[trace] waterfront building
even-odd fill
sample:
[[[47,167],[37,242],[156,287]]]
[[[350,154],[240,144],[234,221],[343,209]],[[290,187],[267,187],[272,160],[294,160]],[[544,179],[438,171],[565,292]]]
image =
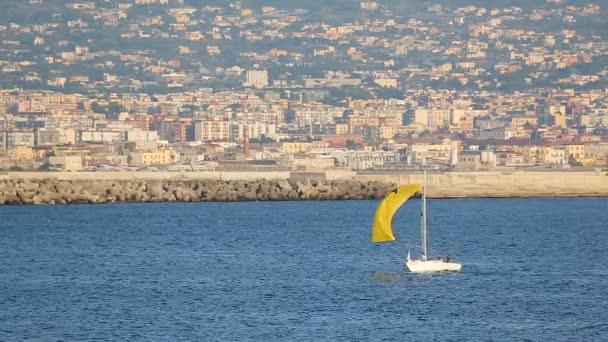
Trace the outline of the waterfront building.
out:
[[[53,156],[49,157],[49,163],[51,167],[57,168],[63,171],[81,171],[83,168],[83,160],[82,156],[76,155],[64,155],[60,156]]]

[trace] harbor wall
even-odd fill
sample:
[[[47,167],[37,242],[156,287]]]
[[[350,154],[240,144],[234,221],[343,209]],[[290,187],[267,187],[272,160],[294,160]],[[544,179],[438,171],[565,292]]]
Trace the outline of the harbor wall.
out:
[[[431,173],[427,174],[428,193],[430,197],[443,198],[484,197],[566,197],[589,196],[608,196],[608,171],[547,171],[543,172],[517,171],[500,171],[498,172],[459,172]],[[424,182],[422,173],[415,174],[360,174],[353,178],[362,181],[370,181],[393,182],[399,184],[410,184],[415,183],[420,184]]]
[[[138,202],[173,201],[217,201],[272,200],[341,199],[357,199],[380,198],[398,185],[411,184],[423,184],[423,174],[418,172],[364,173],[342,170],[333,170],[324,172],[251,171],[195,172],[16,172],[0,173],[0,204],[41,203],[100,203],[130,201]],[[608,171],[533,171],[460,172],[428,173],[427,178],[428,196],[436,198],[499,197],[545,197],[608,196]]]

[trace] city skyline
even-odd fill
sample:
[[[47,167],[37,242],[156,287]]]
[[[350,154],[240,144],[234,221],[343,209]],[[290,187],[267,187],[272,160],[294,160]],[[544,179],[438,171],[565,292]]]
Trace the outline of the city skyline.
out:
[[[0,18],[0,170],[130,170],[144,168],[170,170],[213,170],[241,159],[241,167],[271,161],[270,167],[293,169],[401,169],[421,167],[467,170],[541,166],[558,167],[602,167],[608,164],[608,35],[605,31],[607,9],[597,2],[551,0],[536,5],[521,1],[500,2],[450,1],[399,2],[395,1],[343,1],[327,5],[314,1],[300,6],[296,2],[140,0],[126,1],[76,1],[32,0],[26,5],[16,1]]]

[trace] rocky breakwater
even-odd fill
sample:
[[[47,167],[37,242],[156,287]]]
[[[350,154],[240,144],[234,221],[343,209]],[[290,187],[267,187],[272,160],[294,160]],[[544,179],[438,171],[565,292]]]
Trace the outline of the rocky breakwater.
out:
[[[37,181],[11,179],[0,181],[0,204],[56,204],[134,202],[187,202],[297,200],[324,200],[381,198],[396,187],[394,183],[371,181],[329,181],[311,180],[300,181],[286,180],[230,180],[226,181],[214,180],[164,181],[153,180],[111,181],[77,180],[41,180]]]

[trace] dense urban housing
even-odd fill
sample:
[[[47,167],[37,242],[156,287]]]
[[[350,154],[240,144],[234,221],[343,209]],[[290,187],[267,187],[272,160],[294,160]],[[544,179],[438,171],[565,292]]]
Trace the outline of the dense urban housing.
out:
[[[461,6],[458,1],[361,1],[358,7],[336,5],[323,11],[324,1],[290,2],[271,7],[262,1],[135,0],[76,1],[40,0],[7,0],[0,18],[0,170],[152,170],[220,170],[224,169],[287,170],[396,170],[426,168],[446,170],[486,170],[510,168],[603,168],[608,162],[608,6],[601,1],[550,0],[534,1],[473,1]]]

